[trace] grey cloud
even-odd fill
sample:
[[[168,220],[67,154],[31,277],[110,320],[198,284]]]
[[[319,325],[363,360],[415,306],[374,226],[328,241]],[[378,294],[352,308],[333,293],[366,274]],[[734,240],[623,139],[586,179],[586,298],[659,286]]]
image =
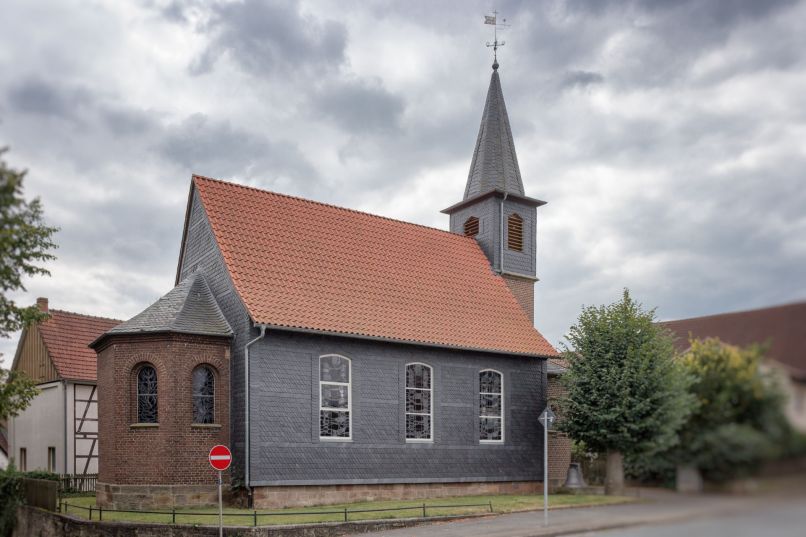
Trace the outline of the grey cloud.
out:
[[[561,86],[563,88],[584,88],[593,85],[602,84],[604,81],[604,76],[601,74],[596,72],[580,70],[573,70],[565,73],[562,79]]]
[[[79,118],[81,109],[89,105],[92,100],[90,93],[86,89],[78,87],[66,88],[39,78],[34,77],[24,79],[20,82],[12,86],[8,92],[7,98],[11,106],[22,112],[64,119],[75,120]]]
[[[163,157],[175,163],[185,170],[222,178],[240,177],[261,179],[271,181],[283,176],[293,178],[299,187],[311,186],[319,178],[315,170],[293,143],[282,141],[272,141],[262,136],[232,126],[229,121],[215,120],[203,114],[194,114],[180,122],[167,127],[164,136],[156,148]]]
[[[220,2],[213,5],[209,19],[199,30],[211,37],[207,48],[189,65],[190,72],[197,75],[209,72],[221,56],[226,54],[246,71],[257,76],[283,74],[292,78],[297,71],[316,70],[320,72],[336,69],[343,61],[347,37],[345,27],[338,23],[302,15],[297,4],[293,2],[277,1],[246,0],[238,2]]]
[[[376,131],[396,129],[399,125],[399,120],[405,106],[404,100],[400,97],[391,94],[382,87],[379,81],[371,82],[356,80],[335,84],[328,84],[320,87],[313,100],[313,108],[316,113],[331,119],[339,126],[345,130],[360,134]]]

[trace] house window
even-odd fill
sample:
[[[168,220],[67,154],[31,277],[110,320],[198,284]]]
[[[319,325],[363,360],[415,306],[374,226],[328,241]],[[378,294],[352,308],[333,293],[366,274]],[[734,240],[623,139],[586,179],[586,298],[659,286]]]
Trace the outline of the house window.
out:
[[[432,367],[419,363],[406,364],[405,410],[406,436],[406,441],[432,441],[433,396],[432,383],[433,376]]]
[[[508,249],[516,251],[523,251],[523,219],[517,214],[512,214],[507,219],[507,228],[508,232],[507,237],[507,243]]]
[[[193,423],[202,424],[210,424],[214,423],[214,407],[215,385],[214,375],[212,369],[206,366],[200,366],[195,369],[192,374],[193,394]]]
[[[156,369],[150,365],[144,365],[139,370],[137,376],[137,418],[138,423],[158,423],[157,379]]]
[[[56,451],[55,447],[47,447],[47,468],[48,472],[56,472]]]
[[[467,219],[464,224],[464,232],[465,236],[470,236],[472,237],[478,235],[479,231],[479,219],[473,216]]]
[[[320,383],[320,439],[343,440],[351,440],[351,361],[347,358],[336,355],[326,355],[319,358]]]
[[[24,472],[27,471],[27,448],[19,448],[19,470]]]
[[[503,381],[502,373],[492,370],[484,370],[479,373],[479,438],[482,443],[503,443],[504,418]]]

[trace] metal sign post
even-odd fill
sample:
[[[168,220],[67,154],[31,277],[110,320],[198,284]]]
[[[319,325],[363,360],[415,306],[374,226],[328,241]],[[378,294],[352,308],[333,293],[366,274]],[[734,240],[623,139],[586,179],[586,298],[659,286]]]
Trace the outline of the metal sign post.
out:
[[[213,468],[218,471],[218,493],[219,515],[219,537],[223,537],[223,513],[222,490],[222,475],[224,470],[228,469],[231,463],[232,457],[231,453],[228,447],[221,445],[216,445],[209,451],[208,460]]]
[[[556,417],[548,405],[541,414],[539,420],[544,430],[544,461],[543,465],[544,475],[543,479],[544,485],[544,526],[548,526],[548,431],[552,426],[556,418]]]

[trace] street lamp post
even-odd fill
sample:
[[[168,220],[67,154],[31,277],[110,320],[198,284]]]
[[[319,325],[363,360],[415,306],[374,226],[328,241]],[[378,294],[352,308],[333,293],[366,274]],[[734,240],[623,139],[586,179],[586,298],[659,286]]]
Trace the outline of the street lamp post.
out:
[[[541,414],[539,420],[544,430],[544,443],[543,441],[544,453],[543,472],[544,494],[544,526],[548,526],[548,431],[552,426],[556,418],[548,404]]]

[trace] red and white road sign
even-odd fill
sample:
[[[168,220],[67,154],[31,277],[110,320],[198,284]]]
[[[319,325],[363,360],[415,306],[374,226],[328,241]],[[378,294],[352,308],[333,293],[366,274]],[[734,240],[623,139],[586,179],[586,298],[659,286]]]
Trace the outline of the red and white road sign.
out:
[[[210,450],[208,459],[213,468],[220,471],[223,471],[229,468],[232,458],[229,448],[223,445],[216,445]]]

